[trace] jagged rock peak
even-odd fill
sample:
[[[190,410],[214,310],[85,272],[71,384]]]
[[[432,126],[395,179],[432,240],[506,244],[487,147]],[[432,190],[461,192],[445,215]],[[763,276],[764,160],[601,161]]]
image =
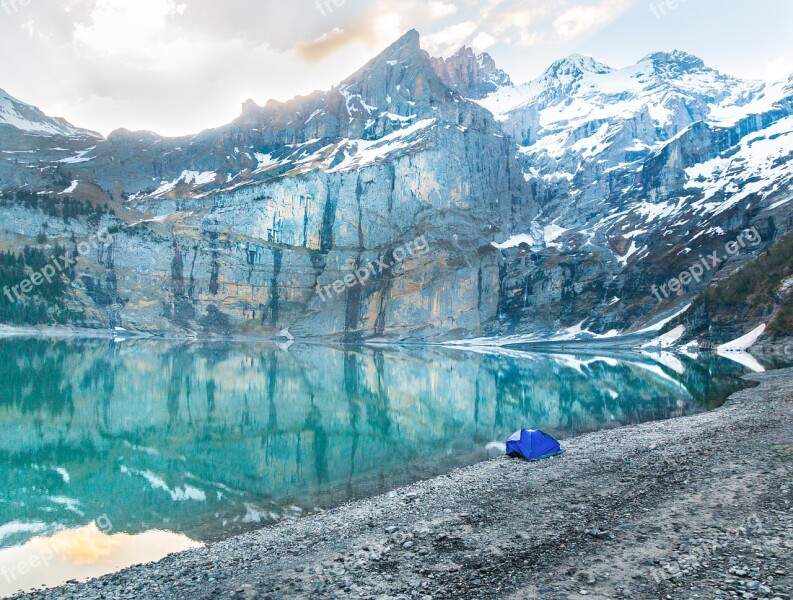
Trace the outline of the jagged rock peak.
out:
[[[421,48],[419,34],[414,28],[406,33],[368,62],[358,71],[342,82],[342,86],[347,85],[363,77],[368,77],[368,73],[373,70],[381,70],[389,66],[414,64],[414,66],[428,64],[429,56]]]
[[[432,59],[434,69],[441,79],[448,85],[466,97],[478,99],[482,98],[501,87],[513,85],[510,78],[504,71],[498,69],[493,58],[487,53],[476,54],[471,47],[463,46],[453,55],[447,59],[439,58]]]
[[[678,76],[681,74],[701,70],[707,68],[703,60],[698,57],[679,50],[674,50],[671,52],[658,52],[650,54],[645,57],[639,62],[652,64],[656,71],[666,73],[670,75]]]
[[[242,108],[241,112],[242,116],[250,115],[255,113],[259,111],[261,107],[252,99],[248,99],[242,104]]]
[[[419,32],[415,29],[411,29],[382,52],[380,58],[398,55],[399,56],[405,56],[417,53],[421,51],[420,38]]]
[[[557,77],[555,78],[569,77],[578,78],[586,74],[605,74],[614,71],[611,67],[598,61],[591,57],[578,54],[573,54],[555,62],[546,70],[545,77]]]
[[[555,62],[537,79],[531,85],[538,90],[543,90],[540,94],[548,101],[557,100],[571,93],[585,77],[612,73],[614,69],[590,57],[577,54],[573,54]]]

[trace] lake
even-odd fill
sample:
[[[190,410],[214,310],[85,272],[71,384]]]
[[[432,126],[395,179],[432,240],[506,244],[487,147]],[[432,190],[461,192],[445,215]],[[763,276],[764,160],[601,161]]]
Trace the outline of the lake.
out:
[[[506,438],[518,428],[539,428],[560,439],[604,428],[695,413],[718,407],[730,393],[746,385],[739,379],[749,369],[716,355],[691,359],[680,356],[537,354],[512,350],[496,354],[438,348],[383,348],[214,342],[0,339],[0,534],[0,593],[6,594],[30,585],[55,585],[68,579],[94,576],[190,547],[384,491],[498,454]]]

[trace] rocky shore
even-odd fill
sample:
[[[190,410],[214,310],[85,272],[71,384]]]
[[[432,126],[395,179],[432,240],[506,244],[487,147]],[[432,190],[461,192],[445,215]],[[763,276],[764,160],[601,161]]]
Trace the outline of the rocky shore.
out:
[[[603,598],[763,598],[788,600],[793,597],[793,518],[791,484],[793,463],[793,368],[750,376],[761,385],[735,394],[724,407],[710,413],[594,433],[565,441],[566,455],[536,464],[501,457],[380,496],[293,521],[91,581],[33,594],[34,598],[470,598],[531,598],[554,599]]]

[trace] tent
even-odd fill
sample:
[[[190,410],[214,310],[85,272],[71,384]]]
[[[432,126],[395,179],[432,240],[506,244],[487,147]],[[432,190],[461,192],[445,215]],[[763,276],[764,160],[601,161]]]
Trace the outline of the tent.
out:
[[[527,430],[523,429],[513,434],[506,443],[506,454],[511,457],[522,458],[529,460],[539,460],[560,454],[564,451],[555,439],[541,431],[537,430]]]

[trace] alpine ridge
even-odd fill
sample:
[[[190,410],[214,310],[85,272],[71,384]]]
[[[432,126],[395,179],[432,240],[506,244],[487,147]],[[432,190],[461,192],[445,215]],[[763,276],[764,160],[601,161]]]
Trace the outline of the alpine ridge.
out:
[[[103,228],[113,233],[109,246],[81,257],[56,300],[41,294],[5,307],[8,323],[53,323],[151,333],[275,335],[286,328],[295,335],[344,339],[449,340],[498,336],[519,340],[608,337],[642,330],[682,311],[709,287],[756,258],[790,230],[793,169],[793,78],[773,84],[738,79],[709,68],[701,59],[678,50],[654,53],[620,70],[576,54],[556,62],[532,82],[516,85],[491,57],[464,47],[448,58],[433,58],[421,48],[419,33],[412,30],[335,87],[285,102],[244,103],[240,117],[226,126],[179,138],[118,130],[103,140],[0,93],[0,249],[19,253],[27,245],[72,247]],[[751,228],[761,239],[661,300],[652,291]],[[326,298],[317,291],[349,278],[375,260],[389,267]],[[425,240],[430,251],[396,264],[394,257],[416,238]],[[64,207],[71,202],[94,207],[67,218]],[[29,302],[41,308],[32,320]]]

